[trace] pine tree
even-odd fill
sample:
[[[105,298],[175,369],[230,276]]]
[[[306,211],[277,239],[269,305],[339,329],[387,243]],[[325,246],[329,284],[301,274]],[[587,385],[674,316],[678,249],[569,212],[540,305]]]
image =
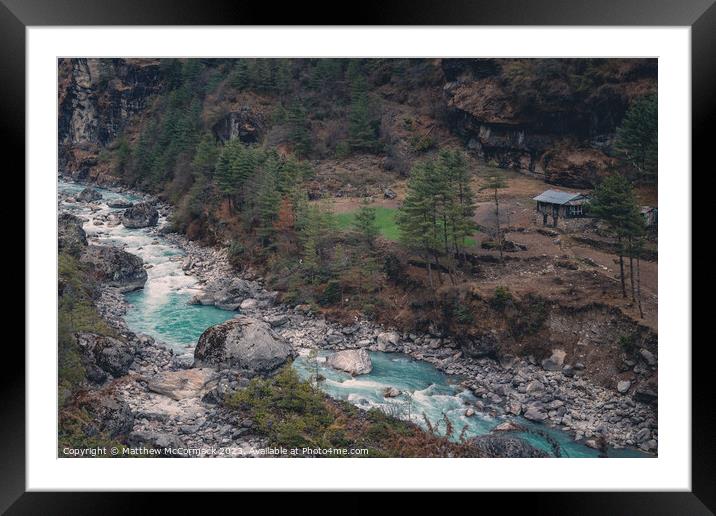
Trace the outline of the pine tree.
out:
[[[232,199],[236,192],[231,165],[232,157],[231,141],[223,149],[218,158],[216,163],[214,176],[217,187],[222,194],[226,197],[229,203],[229,210],[233,209],[233,204]]]
[[[379,233],[379,229],[376,222],[376,209],[370,205],[367,199],[364,199],[361,206],[356,214],[353,226],[358,234],[368,245],[372,247]]]
[[[631,184],[622,174],[615,173],[605,178],[594,191],[589,206],[589,210],[592,215],[603,220],[609,230],[617,238],[619,258],[621,287],[623,297],[627,298],[624,265],[624,256],[630,251],[625,244],[639,233],[639,221],[641,217]]]
[[[372,108],[368,94],[368,87],[365,79],[361,74],[353,79],[351,90],[351,102],[349,116],[349,143],[352,149],[371,152],[377,150],[377,129],[376,124],[380,122],[374,120],[371,111]]]
[[[192,164],[193,165],[195,172],[203,176],[210,176],[216,165],[219,154],[219,150],[216,144],[213,136],[209,133],[205,133],[202,137],[197,146]]]
[[[637,169],[643,179],[653,182],[657,182],[658,160],[658,96],[654,94],[639,99],[630,106],[620,126],[617,130],[616,147],[621,153],[627,162]]]
[[[310,127],[306,112],[300,101],[296,101],[290,107],[287,114],[287,120],[289,127],[289,133],[288,138],[293,147],[294,153],[299,157],[303,158],[308,156],[311,150],[312,145]]]
[[[248,63],[246,59],[238,59],[237,61],[230,79],[230,85],[238,90],[245,90],[250,84],[250,72]]]
[[[400,233],[400,239],[406,246],[422,255],[425,260],[430,286],[434,287],[432,275],[432,260],[439,267],[438,258],[442,244],[438,227],[438,204],[435,186],[436,168],[434,163],[430,161],[418,163],[414,166],[407,186],[407,194],[396,218]]]
[[[476,227],[474,220],[475,212],[475,199],[470,183],[471,175],[468,168],[467,159],[464,153],[458,150],[444,150],[439,153],[439,158],[442,162],[447,175],[447,182],[449,186],[449,202],[447,208],[447,216],[451,229],[453,251],[457,255],[462,254],[463,261],[465,258],[465,248],[466,240],[474,234]]]

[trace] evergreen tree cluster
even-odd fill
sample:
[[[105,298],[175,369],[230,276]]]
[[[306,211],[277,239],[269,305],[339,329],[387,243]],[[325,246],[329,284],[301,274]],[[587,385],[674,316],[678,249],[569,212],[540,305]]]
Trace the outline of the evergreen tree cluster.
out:
[[[656,94],[641,98],[631,105],[617,131],[616,147],[626,161],[636,169],[642,179],[648,182],[656,182],[658,169],[658,99]]]
[[[444,149],[438,153],[438,157],[420,162],[413,167],[406,196],[397,218],[402,241],[405,245],[424,256],[430,279],[432,283],[431,261],[439,271],[441,267],[440,259],[445,256],[449,270],[455,258],[464,252],[466,239],[474,233],[476,229],[473,219],[475,212],[475,200],[470,184],[471,176],[464,153],[457,150]]]

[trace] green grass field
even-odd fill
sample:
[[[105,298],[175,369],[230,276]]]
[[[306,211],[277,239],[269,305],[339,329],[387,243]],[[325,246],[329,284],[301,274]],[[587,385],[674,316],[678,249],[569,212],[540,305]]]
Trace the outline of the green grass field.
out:
[[[399,239],[399,230],[395,220],[397,209],[393,208],[379,207],[375,207],[376,213],[376,222],[380,232],[381,236],[389,240],[396,241]],[[356,212],[338,213],[336,217],[340,229],[349,229],[352,225],[354,221]]]
[[[382,237],[388,240],[395,241],[399,241],[399,230],[395,218],[397,214],[397,209],[393,208],[379,207],[375,207],[376,213],[376,222]],[[340,229],[345,230],[350,229],[354,222],[356,211],[336,214],[336,218]],[[475,240],[471,238],[467,238],[465,244],[468,248],[476,246]]]

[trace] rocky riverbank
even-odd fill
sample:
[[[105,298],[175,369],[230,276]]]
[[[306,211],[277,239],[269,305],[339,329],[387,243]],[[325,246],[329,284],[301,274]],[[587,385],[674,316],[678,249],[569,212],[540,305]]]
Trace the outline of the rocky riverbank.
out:
[[[279,293],[266,290],[261,279],[251,275],[238,276],[230,266],[225,249],[202,247],[178,234],[167,233],[161,224],[145,230],[156,239],[185,251],[182,267],[185,274],[197,278],[201,291],[191,302],[230,310],[250,320],[260,320],[296,351],[308,348],[330,350],[364,349],[373,351],[400,352],[431,363],[447,374],[461,376],[464,385],[479,399],[466,409],[509,418],[520,415],[532,421],[561,428],[591,447],[598,447],[602,439],[614,447],[637,447],[645,451],[656,451],[658,438],[655,407],[635,399],[633,393],[620,393],[594,385],[589,380],[589,371],[579,364],[563,367],[560,353],[540,364],[528,358],[513,358],[500,361],[466,356],[456,340],[441,335],[402,333],[379,326],[367,320],[357,320],[352,325],[340,325],[327,320],[304,305],[290,307],[276,302]],[[131,422],[117,425],[126,430],[129,444],[159,447],[200,448],[210,455],[223,456],[229,448],[232,455],[250,455],[252,449],[262,448],[262,440],[252,435],[252,421],[240,420],[220,404],[224,395],[246,384],[247,378],[232,369],[216,369],[176,356],[163,344],[146,335],[134,335],[123,320],[128,306],[122,293],[126,287],[105,282],[96,303],[102,315],[135,350],[125,374],[102,386],[103,397],[125,408],[117,413],[131,414]],[[157,207],[162,222],[171,209],[144,194],[137,194]],[[111,216],[99,214],[92,224],[106,223]]]
[[[473,358],[465,355],[460,346],[454,339],[437,335],[419,335],[386,329],[367,320],[360,320],[348,326],[328,321],[305,305],[291,307],[274,303],[277,293],[265,290],[260,280],[238,277],[229,264],[225,251],[203,247],[172,233],[166,237],[188,253],[183,266],[186,271],[199,277],[205,288],[200,301],[222,307],[234,307],[243,314],[261,318],[268,323],[297,350],[308,348],[336,350],[357,349],[404,353],[416,359],[428,361],[445,373],[462,377],[464,386],[470,389],[479,399],[474,409],[497,416],[522,416],[532,421],[554,426],[566,431],[589,446],[598,447],[601,437],[614,447],[637,447],[644,451],[656,452],[658,439],[657,420],[654,406],[634,399],[635,394],[623,394],[592,384],[582,363],[563,369],[559,354],[541,364],[527,358],[512,358],[498,362],[489,358]]]

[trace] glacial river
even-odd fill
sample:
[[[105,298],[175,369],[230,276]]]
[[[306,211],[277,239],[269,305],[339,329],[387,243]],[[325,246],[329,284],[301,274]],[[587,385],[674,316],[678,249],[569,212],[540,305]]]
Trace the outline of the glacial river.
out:
[[[94,243],[119,246],[143,259],[148,266],[148,279],[143,289],[126,295],[130,306],[125,318],[130,330],[147,334],[164,343],[178,355],[191,357],[197,340],[206,328],[232,318],[235,313],[208,306],[187,304],[192,296],[200,291],[197,277],[185,274],[181,267],[183,251],[148,229],[128,229],[121,225],[94,225],[93,218],[115,212],[119,214],[124,210],[108,208],[107,202],[122,200],[135,202],[141,199],[134,196],[97,188],[103,197],[94,210],[86,203],[62,203],[61,208],[89,220],[83,224],[89,240]],[[465,416],[466,403],[475,400],[473,395],[459,385],[458,379],[447,376],[427,362],[415,360],[403,354],[371,352],[373,367],[371,373],[355,377],[323,366],[324,352],[319,355],[317,367],[324,379],[320,388],[333,397],[346,400],[362,408],[378,407],[398,417],[408,418],[425,427],[425,417],[434,425],[446,415],[455,429],[455,437],[464,432],[465,437],[487,434],[505,419],[480,413],[470,417]],[[518,422],[526,427],[544,432],[561,446],[561,457],[597,457],[597,451],[577,442],[567,433],[518,418]],[[303,379],[310,376],[316,364],[303,353],[294,361],[294,367]],[[532,445],[552,454],[552,448],[547,438],[529,433],[517,434]],[[86,186],[62,181],[58,184],[60,193],[75,196]],[[624,449],[609,449],[609,457],[643,457],[647,455],[636,450]],[[394,387],[406,394],[394,398],[384,398],[383,392],[386,387]],[[445,425],[438,422],[437,430],[444,433]],[[160,225],[166,222],[164,218],[159,218]]]

